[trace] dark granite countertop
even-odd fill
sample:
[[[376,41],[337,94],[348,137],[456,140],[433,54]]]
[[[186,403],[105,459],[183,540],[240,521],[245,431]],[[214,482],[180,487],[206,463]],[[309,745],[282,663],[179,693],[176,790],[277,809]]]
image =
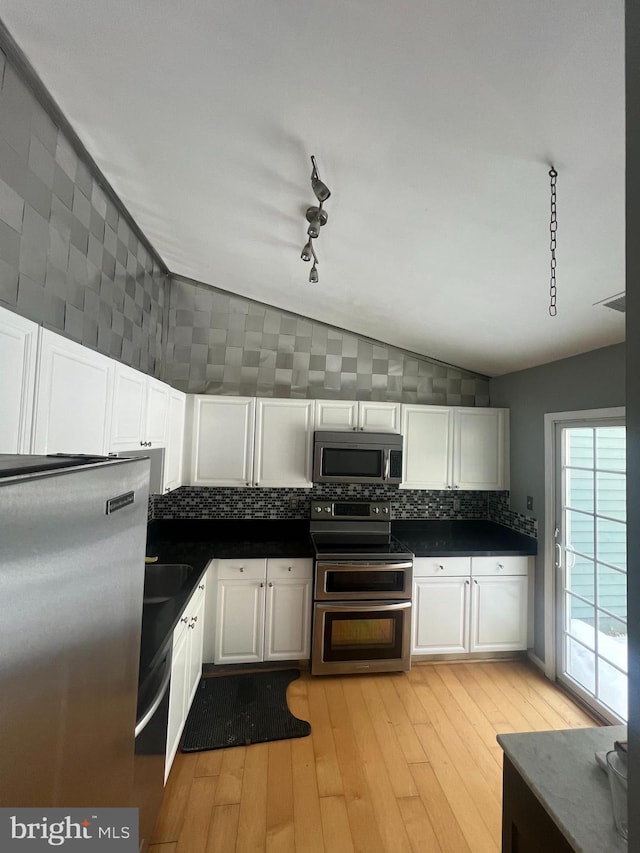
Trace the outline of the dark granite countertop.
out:
[[[314,552],[308,530],[308,520],[156,519],[148,524],[147,555],[158,557],[159,562],[191,565],[194,571],[179,595],[162,604],[146,605],[143,609],[141,656],[141,674],[156,663],[164,652],[182,612],[212,558],[314,557]],[[417,556],[454,556],[531,555],[537,552],[537,541],[494,522],[461,520],[439,521],[426,520],[408,521],[392,521],[392,533]]]
[[[392,522],[392,534],[409,548],[417,556],[454,556],[535,555],[537,551],[537,540],[494,522],[482,520],[431,520],[407,521],[400,520]]]

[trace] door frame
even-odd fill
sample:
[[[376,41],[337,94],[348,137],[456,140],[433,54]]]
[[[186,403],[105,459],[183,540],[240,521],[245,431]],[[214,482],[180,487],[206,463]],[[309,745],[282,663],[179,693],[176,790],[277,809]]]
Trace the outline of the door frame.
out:
[[[580,420],[601,420],[626,418],[626,407],[605,408],[549,413],[544,413],[545,495],[544,520],[545,533],[543,546],[544,572],[544,622],[545,658],[543,670],[549,679],[555,681],[557,673],[556,661],[557,655],[557,631],[556,627],[557,619],[556,607],[557,603],[556,578],[554,563],[555,556],[554,525],[556,510],[556,455],[555,436],[556,426],[565,422]]]

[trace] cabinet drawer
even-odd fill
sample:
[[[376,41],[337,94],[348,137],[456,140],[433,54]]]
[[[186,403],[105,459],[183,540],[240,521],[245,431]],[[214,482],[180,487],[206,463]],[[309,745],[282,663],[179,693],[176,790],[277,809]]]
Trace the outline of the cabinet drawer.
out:
[[[229,559],[224,559],[217,560],[217,579],[265,579],[266,575],[266,558]]]
[[[471,558],[471,575],[480,576],[519,575],[528,575],[528,570],[529,558],[526,556],[502,556],[501,555],[486,557],[475,557]]]
[[[268,558],[267,563],[267,578],[272,581],[276,580],[293,579],[304,579],[311,578],[313,573],[313,562],[311,558],[296,558],[284,557],[282,558]]]
[[[470,568],[471,562],[469,557],[418,557],[414,559],[413,577],[437,577],[468,576],[470,573]]]

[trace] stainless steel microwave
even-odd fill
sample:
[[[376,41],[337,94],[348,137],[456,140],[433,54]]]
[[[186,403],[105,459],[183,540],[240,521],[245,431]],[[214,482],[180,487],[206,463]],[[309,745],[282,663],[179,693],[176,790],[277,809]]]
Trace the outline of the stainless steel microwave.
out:
[[[314,449],[313,482],[318,483],[347,483],[400,485],[402,478],[402,436],[393,433],[323,431],[314,431]]]

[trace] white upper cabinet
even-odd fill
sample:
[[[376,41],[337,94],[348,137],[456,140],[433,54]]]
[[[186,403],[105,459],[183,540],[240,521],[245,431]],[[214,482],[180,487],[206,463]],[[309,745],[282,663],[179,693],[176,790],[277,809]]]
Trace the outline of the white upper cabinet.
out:
[[[164,491],[168,492],[183,484],[183,464],[186,394],[170,387],[169,392],[169,405],[166,449],[164,471]]]
[[[452,443],[451,409],[444,407],[404,404],[402,408],[403,458],[403,480],[400,487],[418,489],[446,489],[451,487]]]
[[[41,333],[40,359],[35,403],[33,452],[38,454],[61,453],[105,454],[108,450],[113,387],[114,361],[70,340],[44,329]]]
[[[253,481],[253,457],[256,398],[201,395],[195,395],[192,399],[192,444],[190,481],[192,485],[209,486],[251,486]]]
[[[146,446],[161,447],[166,447],[169,412],[169,398],[170,386],[152,377],[147,376],[146,391],[146,406],[145,439],[149,444]]]
[[[39,329],[38,325],[10,311],[0,308],[0,399],[2,403],[0,410],[0,453],[28,453],[31,448],[31,437],[36,369],[36,360]]]
[[[315,400],[315,430],[356,430],[358,426],[358,404],[356,401],[334,400]]]
[[[401,407],[399,403],[394,403],[367,401],[363,401],[359,403],[359,410],[358,425],[361,430],[379,432],[387,432],[399,434],[401,431]]]
[[[142,373],[119,362],[115,367],[113,409],[110,447],[111,451],[138,449],[143,446],[146,415],[145,404],[147,377]]]
[[[508,409],[402,405],[402,432],[404,437],[403,482],[401,487],[421,489],[499,490],[508,488]]]
[[[454,488],[473,490],[500,490],[508,487],[507,471],[509,458],[507,437],[508,431],[508,411],[503,409],[477,407],[455,410],[453,443],[454,447],[452,482]]]
[[[114,452],[152,447],[166,447],[168,438],[170,386],[131,367],[115,362],[113,410],[109,450]]]
[[[315,430],[357,430],[383,432],[400,433],[400,404],[392,403],[367,401],[317,400],[315,404]]]
[[[314,400],[298,400],[262,398],[257,400],[254,464],[254,485],[265,487],[289,487],[310,488],[313,484],[311,478],[314,419]]]

